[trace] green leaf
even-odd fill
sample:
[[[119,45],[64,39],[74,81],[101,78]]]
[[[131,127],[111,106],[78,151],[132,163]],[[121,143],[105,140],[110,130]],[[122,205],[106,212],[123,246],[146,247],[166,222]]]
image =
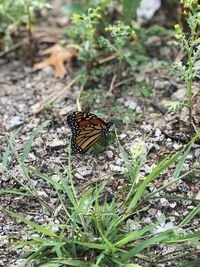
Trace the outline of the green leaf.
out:
[[[51,120],[46,120],[48,121],[45,121],[38,126],[33,132],[29,139],[25,145],[25,148],[22,155],[21,160],[23,162],[25,161],[31,149],[31,148],[33,141],[38,134],[43,130],[43,128],[47,127],[50,121]]]
[[[86,262],[74,259],[58,259],[54,260],[50,260],[46,263],[40,265],[40,267],[48,267],[63,266],[67,266],[84,267],[88,267],[92,266],[91,263]]]
[[[164,240],[164,243],[167,244],[174,244],[186,242],[194,240],[199,240],[200,236],[200,230],[196,231],[195,232],[183,235],[184,234],[179,234],[179,236],[175,238],[171,239],[168,239]]]
[[[3,167],[4,167],[6,168],[8,160],[8,159],[10,152],[10,146],[8,143],[8,147],[7,145],[5,152],[3,154],[3,158],[2,163]],[[21,127],[20,127],[11,135],[10,140],[11,144],[12,142],[18,134],[21,129]]]
[[[187,158],[188,155],[190,151],[193,144],[198,137],[198,135],[196,135],[196,136],[192,138],[190,142],[186,145],[186,149],[184,153],[179,161],[177,165],[174,173],[173,174],[173,178],[176,179],[179,177],[181,171],[186,158]]]
[[[146,248],[151,246],[152,245],[159,244],[159,243],[167,238],[172,237],[170,236],[174,235],[172,230],[168,230],[164,232],[150,238],[142,242],[138,245],[131,249],[127,252],[121,253],[121,260],[122,262],[126,262],[130,259],[134,257],[138,254],[143,250]]]
[[[25,196],[29,196],[30,198],[30,194],[23,192],[21,192],[17,190],[2,190],[4,189],[0,190],[0,196],[9,194],[20,195]]]
[[[78,14],[82,14],[85,10],[83,6],[79,4],[73,3],[69,3],[67,4],[66,4],[61,7],[61,11],[66,15],[70,15],[70,16],[74,14],[74,13]]]
[[[133,16],[136,14],[136,11],[141,1],[142,0],[123,0],[123,12],[125,24],[126,23],[128,24]]]
[[[146,188],[150,182],[155,179],[158,175],[166,169],[176,161],[180,155],[181,152],[177,152],[177,153],[171,156],[171,155],[168,156],[157,165],[152,171],[145,179],[141,185],[139,186],[137,191],[135,195],[129,205],[128,210],[129,211],[130,211],[134,208],[137,203],[142,197]]]
[[[192,210],[193,211],[188,214],[190,215],[187,215],[185,219],[179,224],[179,227],[183,227],[189,223],[194,217],[196,214],[200,213],[200,203],[197,207]]]
[[[52,185],[55,189],[59,190],[63,190],[64,192],[63,187],[61,184],[54,180],[50,177],[45,174],[42,173],[33,167],[25,166],[26,167],[28,171],[33,173],[45,181]]]
[[[30,227],[45,235],[52,237],[61,238],[53,232],[49,230],[44,227],[33,222],[18,214],[7,209],[4,209],[4,211],[8,213],[8,214],[24,223]]]
[[[200,259],[196,259],[198,260],[191,261],[187,263],[176,266],[177,267],[195,267],[200,266]]]
[[[151,231],[156,225],[159,225],[157,224],[153,224],[148,226],[147,226],[140,230],[131,232],[128,234],[114,245],[118,247],[119,247],[123,246],[129,242],[130,242],[141,237],[142,236],[147,232]]]

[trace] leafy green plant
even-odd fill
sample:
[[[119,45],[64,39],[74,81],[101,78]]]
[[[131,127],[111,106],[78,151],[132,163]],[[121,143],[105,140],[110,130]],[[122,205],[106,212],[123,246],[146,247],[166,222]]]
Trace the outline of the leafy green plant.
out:
[[[94,8],[98,6],[99,7],[103,9],[104,9],[111,5],[111,4],[116,7],[116,6],[120,6],[121,2],[123,6],[123,13],[124,21],[127,25],[128,24],[136,13],[136,11],[141,1],[142,0],[122,0],[124,1],[118,0],[119,1],[113,0],[84,0],[80,1],[74,0],[70,2],[66,4],[65,4],[61,7],[61,11],[67,15],[73,15],[73,13],[81,14],[86,13],[87,13],[88,8]],[[115,4],[117,3],[118,5]]]
[[[142,0],[123,0],[123,11],[124,19],[125,23],[129,23],[133,17],[136,13],[137,8],[138,8],[141,1]]]
[[[175,112],[182,109],[184,105],[182,102],[176,101],[177,102],[172,102],[167,105],[168,110],[171,112]]]
[[[146,84],[148,83],[140,82],[142,83],[138,83],[136,86],[136,96],[137,96],[141,97],[139,96],[148,97],[146,98],[150,97],[153,91],[153,88],[151,84]]]
[[[111,201],[106,192],[106,182],[101,183],[95,187],[87,187],[84,192],[78,194],[74,185],[70,149],[68,155],[68,162],[65,175],[55,166],[56,173],[59,178],[58,182],[47,174],[41,172],[35,168],[27,165],[25,161],[31,149],[31,145],[35,137],[48,123],[44,123],[36,129],[26,144],[22,156],[17,153],[11,139],[7,136],[8,146],[3,157],[5,162],[0,165],[1,170],[14,179],[18,180],[13,173],[9,171],[7,165],[8,157],[12,156],[18,163],[24,175],[24,181],[20,183],[25,192],[29,192],[29,197],[33,197],[49,210],[48,211],[55,219],[55,210],[58,223],[41,225],[19,214],[8,209],[4,210],[7,214],[24,223],[28,227],[28,231],[12,237],[13,242],[12,246],[14,250],[22,248],[27,251],[19,257],[24,260],[19,266],[21,267],[26,266],[31,263],[34,266],[61,266],[65,265],[72,266],[135,266],[134,259],[138,258],[142,261],[149,260],[151,256],[147,249],[156,245],[166,246],[169,244],[178,244],[197,241],[200,236],[200,231],[187,231],[187,226],[199,211],[199,205],[184,218],[177,227],[156,221],[150,225],[137,221],[141,228],[133,230],[127,220],[143,212],[147,209],[147,202],[159,191],[167,187],[167,185],[157,189],[150,193],[147,193],[147,188],[161,173],[169,168],[177,162],[176,168],[172,176],[171,185],[188,175],[200,171],[195,169],[181,175],[180,172],[194,142],[198,136],[194,137],[185,148],[175,153],[168,156],[156,165],[152,172],[146,176],[144,180],[140,183],[138,178],[146,156],[139,146],[137,152],[132,149],[129,156],[119,143],[120,153],[128,171],[128,186],[123,192],[123,198],[120,191],[116,191]],[[30,176],[42,179],[51,185],[53,190],[57,197],[56,203],[52,206],[38,194],[38,190],[30,178]],[[18,194],[20,190],[11,190],[9,194]],[[156,264],[159,262],[151,261],[152,265]],[[1,190],[1,193],[8,193]],[[22,195],[26,198],[27,194]],[[131,154],[131,160],[128,159]]]
[[[111,36],[112,40],[112,41],[102,36],[100,36],[99,41],[100,46],[103,47],[104,47],[111,51],[116,53],[120,66],[121,66],[124,56],[123,49],[127,43],[128,39],[130,42],[131,36],[133,37],[135,36],[135,32],[133,31],[132,30],[130,26],[126,25],[121,21],[116,21],[118,22],[114,25],[110,25],[110,26],[105,28],[105,31],[109,32]]]
[[[74,0],[69,3],[64,4],[61,8],[61,10],[64,14],[69,15],[73,15],[74,13],[78,14],[82,14],[87,13],[88,8],[96,8],[97,6],[101,8],[102,9],[104,9],[109,6],[109,4],[113,1],[111,0],[81,0],[83,1],[77,0],[79,1],[75,0],[74,2]]]
[[[175,63],[175,68],[179,71],[181,78],[185,82],[186,86],[187,100],[187,107],[189,111],[189,124],[191,128],[192,124],[193,92],[193,82],[195,79],[200,77],[200,68],[194,64],[200,59],[200,41],[198,33],[198,29],[200,24],[200,4],[195,0],[181,0],[181,2],[184,6],[185,10],[184,13],[187,17],[186,20],[190,31],[190,35],[188,37],[186,32],[185,34],[178,23],[175,25],[176,35],[175,35],[180,46],[185,52],[187,56],[187,60],[186,63],[182,62],[182,61]]]
[[[16,1],[10,0],[2,0],[0,3],[0,34],[4,37],[2,38],[4,39],[0,40],[0,45],[3,47],[8,48],[12,43],[12,35],[17,33],[19,30],[21,25],[22,26],[27,27],[30,32],[31,25],[35,20],[35,12],[45,7],[49,8],[51,6],[45,1],[47,0],[14,0]]]
[[[81,60],[86,63],[87,66],[96,58],[97,54],[97,42],[95,36],[96,26],[99,21],[100,18],[102,17],[100,13],[101,8],[99,7],[95,9],[89,7],[87,14],[78,15],[80,14],[74,14],[72,20],[74,25],[74,29],[75,37],[80,40],[80,45],[78,48],[80,52],[80,57],[79,55],[80,60]]]

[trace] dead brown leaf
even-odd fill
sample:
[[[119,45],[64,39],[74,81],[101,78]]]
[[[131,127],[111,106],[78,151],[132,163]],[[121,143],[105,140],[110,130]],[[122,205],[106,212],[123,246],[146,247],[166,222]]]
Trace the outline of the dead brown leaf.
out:
[[[39,63],[35,64],[33,67],[33,71],[36,71],[41,69],[49,65],[52,65],[55,69],[55,77],[60,78],[64,78],[66,71],[64,64],[64,62],[71,60],[73,57],[77,57],[78,56],[78,52],[74,49],[70,48],[68,49],[64,48],[57,44],[45,50],[40,53],[42,55],[50,55],[48,59]]]

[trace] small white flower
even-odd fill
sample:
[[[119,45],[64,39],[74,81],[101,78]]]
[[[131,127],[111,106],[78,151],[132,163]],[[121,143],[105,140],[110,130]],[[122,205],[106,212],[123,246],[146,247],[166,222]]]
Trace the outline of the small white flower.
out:
[[[153,233],[158,233],[163,232],[170,229],[173,229],[175,226],[173,222],[168,222],[166,223],[164,222],[154,228],[153,231]]]

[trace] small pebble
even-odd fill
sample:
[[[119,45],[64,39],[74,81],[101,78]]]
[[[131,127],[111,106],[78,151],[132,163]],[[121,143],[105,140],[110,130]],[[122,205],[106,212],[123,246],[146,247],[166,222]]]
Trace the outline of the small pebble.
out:
[[[5,128],[9,131],[14,129],[24,124],[24,122],[25,122],[23,117],[19,116],[15,116],[10,118],[8,118],[10,119],[5,122]]]
[[[77,172],[84,177],[90,176],[92,173],[92,169],[88,167],[80,167],[76,169]]]
[[[113,151],[110,150],[106,152],[106,156],[107,154],[108,159],[113,159],[114,154]]]
[[[52,148],[58,148],[66,146],[66,144],[64,140],[60,140],[56,138],[57,139],[52,140],[54,141],[49,142],[48,146]]]
[[[147,125],[142,125],[141,127],[144,132],[144,133],[148,133],[152,130],[153,126],[150,124],[145,124]]]
[[[179,150],[182,146],[181,144],[175,143],[174,142],[173,147],[175,150]]]

